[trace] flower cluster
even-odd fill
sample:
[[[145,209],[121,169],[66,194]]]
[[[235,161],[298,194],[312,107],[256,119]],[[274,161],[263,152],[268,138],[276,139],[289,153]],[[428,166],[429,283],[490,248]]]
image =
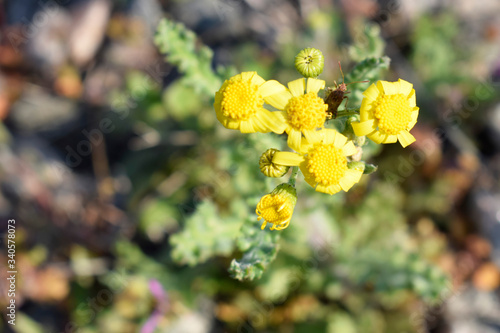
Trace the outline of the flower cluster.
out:
[[[297,55],[295,63],[298,71],[305,77],[290,82],[285,86],[275,80],[266,81],[255,72],[244,72],[225,81],[215,96],[214,108],[218,119],[226,128],[237,130],[243,133],[266,133],[287,134],[287,146],[294,151],[282,151],[272,148],[267,150],[260,158],[260,169],[267,177],[283,177],[292,166],[292,174],[288,183],[281,184],[275,190],[261,198],[256,210],[259,220],[263,219],[262,230],[268,223],[272,223],[271,230],[281,230],[289,225],[297,198],[295,183],[298,170],[303,173],[305,181],[317,191],[332,195],[341,191],[347,191],[360,180],[363,173],[371,173],[375,168],[360,161],[365,136],[377,143],[392,143],[399,141],[404,148],[416,140],[409,132],[416,123],[419,110],[416,106],[415,93],[412,84],[400,79],[396,82],[379,81],[364,91],[361,106],[350,114],[330,110],[332,103],[326,103],[320,92],[325,89],[325,81],[312,77],[320,74],[323,70],[324,58],[320,51],[310,48],[302,51]],[[332,113],[339,117],[348,117],[346,132],[340,133],[324,126]],[[336,107],[343,101],[347,83],[342,83],[342,89],[336,87],[327,90],[340,100]]]

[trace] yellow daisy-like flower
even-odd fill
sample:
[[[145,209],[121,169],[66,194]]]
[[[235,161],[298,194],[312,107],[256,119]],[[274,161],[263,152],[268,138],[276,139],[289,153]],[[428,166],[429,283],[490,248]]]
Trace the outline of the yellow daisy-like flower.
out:
[[[266,133],[271,131],[280,134],[284,132],[285,126],[278,113],[267,110],[263,107],[265,98],[275,93],[281,89],[281,84],[274,80],[266,81],[255,72],[243,72],[225,81],[220,89],[215,95],[214,107],[216,112],[217,118],[226,128],[239,130],[243,133],[252,133],[259,132]]]
[[[348,162],[346,157],[357,153],[357,150],[352,141],[347,142],[347,138],[343,135],[332,129],[323,129],[320,133],[320,140],[314,141],[304,140],[298,150],[299,153],[285,152],[278,152],[274,154],[273,163],[291,166],[298,166],[304,175],[306,182],[313,187],[317,191],[329,194],[334,194],[342,190],[347,191],[356,183],[359,181],[364,171],[348,168]]]
[[[293,186],[285,183],[279,185],[270,193],[261,198],[256,208],[256,213],[258,216],[258,220],[264,219],[261,229],[263,230],[268,223],[272,224],[270,230],[280,230],[285,229],[289,225],[297,199],[296,191]]]
[[[287,124],[285,130],[288,135],[288,146],[297,151],[302,141],[302,133],[310,141],[319,141],[319,135],[317,129],[323,127],[326,117],[326,112],[328,105],[324,103],[323,99],[317,96],[318,91],[325,87],[325,81],[311,78],[307,79],[307,87],[304,78],[288,82],[288,89],[282,85],[278,86],[274,85],[275,93],[264,98],[266,102],[281,111],[276,113],[281,115],[282,119],[281,123]]]
[[[357,136],[366,136],[377,143],[393,143],[399,140],[400,144],[405,147],[413,143],[416,139],[408,132],[413,128],[417,121],[419,109],[416,105],[415,91],[412,84],[399,78],[397,82],[378,81],[376,84],[372,84],[363,94],[364,98],[361,105],[360,112],[360,122],[356,123],[352,123],[353,130]]]

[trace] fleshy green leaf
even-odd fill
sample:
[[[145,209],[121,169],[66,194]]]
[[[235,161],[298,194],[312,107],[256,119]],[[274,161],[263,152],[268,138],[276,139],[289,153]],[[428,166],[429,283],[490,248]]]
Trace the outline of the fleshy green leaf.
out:
[[[239,280],[250,280],[259,279],[268,265],[275,259],[279,248],[278,243],[280,236],[280,232],[267,230],[260,230],[259,224],[254,222],[253,224],[248,223],[244,225],[241,235],[237,242],[237,247],[245,253],[240,260],[233,259],[230,266],[229,271],[232,277]]]

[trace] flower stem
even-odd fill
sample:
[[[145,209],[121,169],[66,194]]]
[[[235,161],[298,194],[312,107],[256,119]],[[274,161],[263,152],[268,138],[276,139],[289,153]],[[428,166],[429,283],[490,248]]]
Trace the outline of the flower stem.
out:
[[[348,108],[337,112],[337,118],[339,117],[348,116],[359,115],[359,108]]]
[[[299,167],[297,166],[293,166],[292,169],[292,173],[288,182],[289,185],[295,186],[296,180],[298,173]]]

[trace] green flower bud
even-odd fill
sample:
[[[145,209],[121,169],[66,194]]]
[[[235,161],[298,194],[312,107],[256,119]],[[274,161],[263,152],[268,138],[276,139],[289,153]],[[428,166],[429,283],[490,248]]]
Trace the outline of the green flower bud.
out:
[[[305,77],[316,77],[322,73],[324,66],[324,57],[321,51],[317,49],[313,48],[306,48],[299,52],[295,59],[295,67],[299,73]]]
[[[268,177],[278,178],[283,176],[289,171],[289,166],[285,166],[276,164],[272,162],[273,157],[276,152],[279,152],[279,150],[272,148],[270,148],[263,153],[260,158],[259,163],[260,169],[263,174]]]

